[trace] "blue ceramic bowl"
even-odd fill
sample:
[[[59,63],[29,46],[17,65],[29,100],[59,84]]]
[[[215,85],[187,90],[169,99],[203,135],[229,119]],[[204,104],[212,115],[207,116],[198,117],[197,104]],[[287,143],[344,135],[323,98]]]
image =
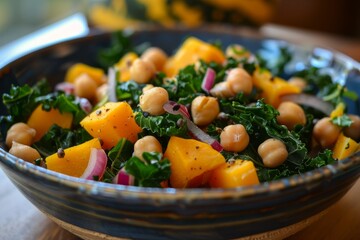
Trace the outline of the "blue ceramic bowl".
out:
[[[189,189],[185,190],[142,188],[101,183],[67,176],[32,165],[7,153],[7,149],[3,146],[0,150],[0,165],[11,180],[32,203],[61,226],[86,239],[115,239],[122,238],[145,239],[227,239],[251,236],[261,238],[282,238],[290,235],[304,227],[324,214],[325,210],[337,201],[349,190],[360,175],[360,154],[328,166],[300,175],[251,187],[244,187],[233,189]],[[350,89],[360,91],[360,75],[358,69],[358,63],[339,53],[317,48],[306,49],[279,41],[246,36],[231,28],[209,28],[192,30],[177,30],[151,29],[135,32],[132,38],[135,43],[149,42],[153,45],[162,47],[170,54],[186,36],[193,35],[205,40],[221,40],[225,46],[231,43],[239,43],[254,51],[265,49],[264,54],[274,54],[279,46],[287,45],[297,56],[286,71],[300,69],[309,64],[324,67],[338,81],[344,82]],[[55,83],[63,79],[65,71],[72,63],[79,62],[95,65],[98,50],[110,44],[110,33],[100,33],[47,47],[22,57],[0,69],[0,93],[6,92],[12,83],[31,84],[45,76]],[[354,103],[349,110],[359,113]],[[1,105],[0,114],[4,114],[4,106]]]

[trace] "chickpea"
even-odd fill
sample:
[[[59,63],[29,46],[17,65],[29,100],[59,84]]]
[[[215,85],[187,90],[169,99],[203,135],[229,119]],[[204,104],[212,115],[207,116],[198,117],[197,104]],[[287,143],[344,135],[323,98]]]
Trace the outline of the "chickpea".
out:
[[[240,68],[234,68],[229,72],[227,77],[226,80],[229,84],[231,91],[237,94],[241,92],[245,94],[250,94],[252,91],[253,87],[252,78],[244,69]]]
[[[7,132],[6,140],[6,144],[10,149],[12,146],[12,142],[15,141],[15,142],[30,146],[34,141],[34,138],[36,134],[36,130],[32,128],[30,128],[27,124],[20,122],[11,126]]]
[[[108,89],[108,84],[103,84],[97,88],[96,91],[95,96],[95,100],[97,103],[104,99],[107,95]]]
[[[231,57],[238,60],[245,58],[249,58],[251,55],[251,54],[247,49],[242,46],[238,44],[234,44],[230,45],[226,48],[225,53],[226,57]]]
[[[279,140],[274,138],[270,138],[261,143],[258,148],[258,153],[262,159],[263,163],[264,163],[265,167],[272,168],[278,167],[279,166],[284,163],[288,156],[288,152],[285,145],[282,141]]]
[[[141,159],[143,159],[142,155],[143,155],[144,152],[153,152],[162,153],[162,147],[159,141],[154,137],[149,135],[150,136],[146,136],[136,141],[134,145],[134,153],[133,155]]]
[[[9,153],[28,162],[34,163],[35,160],[41,157],[37,150],[29,146],[13,141],[12,143],[12,147],[10,148]]]
[[[293,102],[285,101],[287,102],[283,102],[279,105],[277,110],[278,110],[280,114],[277,118],[277,122],[280,124],[284,125],[290,130],[295,129],[293,128],[297,125],[305,125],[306,123],[306,116],[304,111],[301,106]]]
[[[95,97],[97,88],[97,84],[96,81],[91,78],[88,74],[84,73],[77,77],[74,81],[74,91],[75,95],[76,95],[83,98],[91,99]]]
[[[154,87],[144,92],[140,97],[140,103],[139,105],[142,110],[143,111],[155,116],[158,115],[165,113],[165,110],[163,109],[163,105],[170,100],[169,99],[168,93],[164,88],[160,87]]]
[[[219,104],[216,98],[212,97],[202,96],[198,96],[192,101],[191,108],[191,112],[194,123],[200,126],[204,126],[210,124],[217,117],[220,112],[220,109]]]
[[[306,80],[300,77],[292,77],[288,80],[288,84],[289,82],[290,84],[299,88],[303,91],[307,85],[307,84]]]
[[[215,84],[215,85],[210,91],[210,93],[212,96],[226,98],[232,97],[236,95],[232,90],[230,86],[229,82],[225,81]]]
[[[146,85],[142,90],[143,93],[149,90],[154,87],[152,84],[146,84]]]
[[[249,136],[244,126],[240,124],[235,124],[237,125],[229,125],[224,128],[220,135],[220,143],[224,149],[225,151],[239,152],[243,150],[248,146],[249,142]]]
[[[349,127],[345,127],[344,130],[344,132],[345,136],[349,137],[355,140],[355,141],[359,141],[360,137],[360,117],[356,115],[350,114],[349,113],[349,117],[353,122]]]
[[[151,62],[154,66],[157,71],[161,71],[163,68],[166,62],[168,57],[166,53],[161,49],[156,47],[153,47],[149,48],[142,54],[141,59]]]
[[[155,68],[152,62],[140,59],[136,59],[130,68],[130,73],[131,79],[132,79],[136,82],[142,84],[150,82],[151,78],[154,76],[155,72]]]
[[[319,143],[323,148],[331,148],[335,143],[341,131],[340,127],[332,123],[330,117],[325,117],[318,121],[315,125],[313,129],[313,135],[314,137]]]

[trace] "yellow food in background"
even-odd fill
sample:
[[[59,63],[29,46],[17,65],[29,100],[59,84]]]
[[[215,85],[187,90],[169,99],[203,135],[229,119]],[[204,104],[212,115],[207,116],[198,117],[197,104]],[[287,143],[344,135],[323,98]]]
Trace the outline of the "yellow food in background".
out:
[[[65,77],[65,81],[70,83],[74,83],[75,79],[80,76],[80,75],[85,74],[89,75],[97,84],[98,86],[102,85],[105,81],[105,74],[103,70],[99,68],[89,66],[85,64],[81,63],[77,63],[77,64],[72,65],[68,70]]]
[[[115,63],[115,67],[117,67],[120,72],[120,82],[125,82],[130,80],[131,79],[130,72],[130,68],[133,62],[137,59],[138,59],[138,55],[137,54],[133,52],[129,52],[122,57],[116,65]]]
[[[170,1],[166,0],[113,0],[107,4],[95,4],[89,12],[89,18],[93,25],[106,29],[115,30],[122,29],[130,27],[137,28],[143,23],[156,23],[168,27],[172,27],[179,24],[189,27],[196,27],[200,26],[204,23],[218,22],[252,26],[258,26],[272,19],[276,4],[276,0],[201,0],[193,1],[177,0]]]
[[[294,94],[301,93],[301,89],[298,87],[289,83],[285,80],[278,77],[273,77],[271,73],[267,70],[257,68],[253,74],[253,82],[254,86],[258,88],[262,91],[260,95],[265,101],[267,103],[277,108],[280,103],[280,97],[287,94]]]
[[[224,53],[216,47],[208,43],[202,41],[194,37],[190,37],[186,39],[182,45],[177,51],[174,56],[169,59],[165,66],[164,71],[167,76],[171,77],[177,74],[179,70],[189,65],[194,64],[201,59],[206,62],[215,62],[221,64],[226,60]]]

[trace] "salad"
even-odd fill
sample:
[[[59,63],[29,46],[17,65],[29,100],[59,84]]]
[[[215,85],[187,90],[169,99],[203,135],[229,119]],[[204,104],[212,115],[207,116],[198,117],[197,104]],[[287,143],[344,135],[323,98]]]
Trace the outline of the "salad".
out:
[[[360,136],[360,116],[347,113],[344,97],[356,100],[357,96],[313,66],[303,70],[286,79],[280,77],[285,64],[292,58],[285,49],[282,60],[275,66],[237,43],[226,46],[203,41],[194,37],[188,37],[170,57],[160,48],[143,45],[134,47],[129,39],[119,32],[117,41],[112,48],[104,50],[100,55],[101,68],[80,63],[70,66],[63,82],[58,84],[52,89],[46,80],[39,80],[35,86],[12,86],[9,92],[2,95],[3,103],[8,110],[8,114],[0,117],[1,124],[6,130],[6,143],[10,153],[29,162],[66,175],[117,184],[150,187],[192,188],[196,187],[231,188],[257,184],[307,172],[345,158],[358,151]]]

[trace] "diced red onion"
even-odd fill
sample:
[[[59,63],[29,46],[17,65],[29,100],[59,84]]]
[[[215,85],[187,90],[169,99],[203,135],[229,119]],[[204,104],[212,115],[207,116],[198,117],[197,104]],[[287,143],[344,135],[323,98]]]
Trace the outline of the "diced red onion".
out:
[[[81,98],[77,97],[76,100],[79,104],[81,108],[84,112],[88,114],[91,113],[93,107],[89,100],[85,98]]]
[[[223,148],[220,143],[202,130],[193,122],[189,119],[186,119],[187,126],[193,138],[206,143],[212,146],[212,148],[220,152],[224,149]]]
[[[188,129],[193,138],[206,143],[210,145],[216,150],[220,152],[224,149],[223,148],[219,142],[207,134],[198,127],[195,123],[190,120],[190,115],[187,110],[185,106],[172,101],[170,101],[163,105],[164,110],[168,112],[169,113],[178,115],[179,113],[185,119],[187,126]],[[184,109],[186,109],[186,113],[185,114]]]
[[[173,101],[168,101],[163,107],[166,112],[176,115],[181,115],[185,118],[190,118],[190,114],[187,109],[186,106],[177,103]]]
[[[83,178],[88,179],[93,181],[94,177],[98,177],[100,179],[102,178],[105,172],[107,164],[107,160],[108,160],[107,156],[104,150],[102,149],[91,148],[91,151],[89,159],[88,165],[84,172],[80,178]]]
[[[113,181],[114,184],[118,184],[123,185],[130,186],[134,185],[134,177],[126,172],[124,168],[122,168],[117,174],[114,178]]]
[[[291,101],[300,104],[312,107],[322,112],[327,115],[330,115],[333,109],[333,107],[330,103],[323,100],[315,96],[307,94],[302,93],[300,94],[290,94],[281,96],[281,101]]]
[[[209,93],[209,92],[213,86],[215,82],[216,74],[216,73],[212,68],[208,67],[206,71],[205,75],[202,81],[202,86],[201,86],[203,90],[207,93]]]
[[[116,89],[117,82],[116,75],[116,69],[114,68],[109,68],[108,71],[108,98],[109,102],[117,102]]]
[[[60,82],[62,83],[58,83],[55,87],[55,91],[62,91],[67,94],[74,94],[74,85],[72,83],[66,82]]]

